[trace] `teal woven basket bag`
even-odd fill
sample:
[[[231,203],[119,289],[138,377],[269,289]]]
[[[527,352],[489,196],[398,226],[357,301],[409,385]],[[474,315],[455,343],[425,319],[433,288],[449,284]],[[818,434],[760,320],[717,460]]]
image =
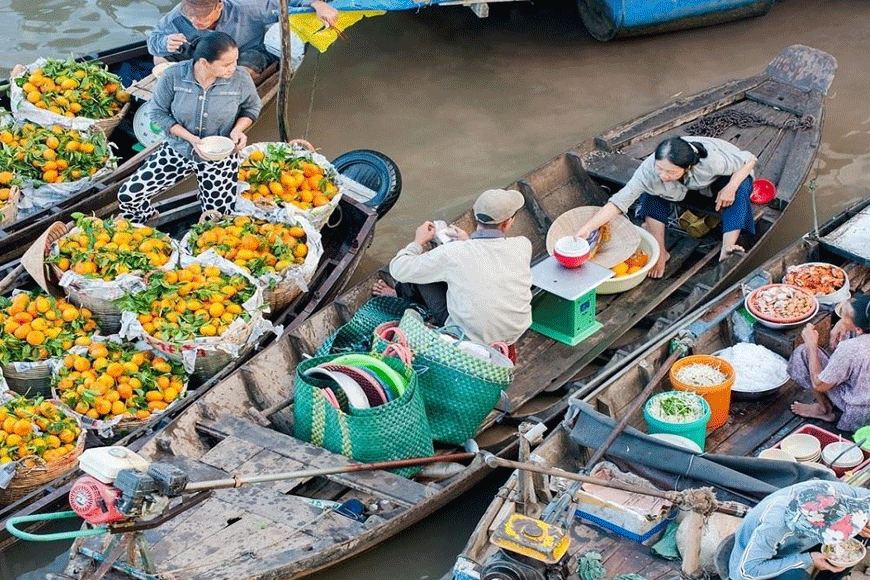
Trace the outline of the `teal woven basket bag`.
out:
[[[297,438],[366,463],[432,456],[434,452],[431,432],[416,372],[398,359],[373,354],[407,379],[407,387],[402,395],[384,404],[368,409],[351,409],[347,413],[330,405],[321,387],[330,386],[330,381],[304,376],[308,369],[333,360],[339,355],[330,355],[309,359],[299,364],[296,369],[294,407],[294,434]],[[420,470],[419,466],[394,470],[397,474],[408,477]],[[349,408],[340,388],[336,394],[344,410]]]
[[[369,352],[372,348],[371,342],[374,329],[382,323],[400,319],[407,308],[412,305],[409,301],[397,297],[379,296],[371,299],[361,306],[350,320],[330,335],[318,349],[314,356],[322,356],[333,353],[342,352]]]
[[[414,356],[414,367],[419,369],[420,386],[433,437],[437,441],[459,445],[474,437],[486,416],[494,409],[503,391],[509,387],[512,377],[512,369],[485,361],[467,353],[441,339],[439,331],[428,327],[417,312],[408,309],[402,317],[398,327],[402,332]]]

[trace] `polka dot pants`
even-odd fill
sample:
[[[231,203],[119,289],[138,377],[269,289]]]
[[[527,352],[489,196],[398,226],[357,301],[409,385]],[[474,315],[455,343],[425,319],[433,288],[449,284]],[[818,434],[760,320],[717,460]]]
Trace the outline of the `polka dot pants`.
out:
[[[152,197],[172,187],[191,174],[195,173],[199,184],[199,199],[203,210],[215,210],[221,213],[231,213],[235,202],[237,178],[240,162],[239,156],[235,153],[223,160],[215,162],[184,158],[165,142],[158,150],[154,152],[136,172],[123,184],[118,193],[119,206],[123,217],[142,224],[152,218],[156,212],[150,203]]]

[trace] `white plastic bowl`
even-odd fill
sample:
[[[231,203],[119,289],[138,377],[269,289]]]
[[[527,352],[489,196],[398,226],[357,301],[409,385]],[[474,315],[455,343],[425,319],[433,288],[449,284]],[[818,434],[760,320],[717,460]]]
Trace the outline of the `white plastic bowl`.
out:
[[[860,448],[850,441],[835,441],[825,446],[822,450],[821,458],[826,464],[831,465],[833,461],[833,467],[847,469],[859,465],[864,459],[864,455]]]
[[[779,444],[780,448],[794,456],[798,460],[807,460],[810,458],[816,458],[821,449],[821,443],[817,438],[805,433],[797,433],[788,436],[781,440]]]
[[[202,139],[198,148],[203,158],[212,161],[219,161],[225,158],[231,154],[236,146],[230,138],[222,136],[210,136]]]
[[[758,456],[760,458],[778,460],[783,461],[796,462],[795,458],[787,452],[780,449],[774,448],[768,448],[760,452]]]
[[[640,240],[639,249],[643,250],[650,258],[647,262],[638,272],[617,278],[612,278],[599,285],[597,289],[597,294],[611,294],[624,292],[637,286],[643,282],[646,278],[648,273],[657,262],[660,254],[660,250],[657,242],[653,236],[643,228],[638,226],[634,226],[638,231],[640,235]]]
[[[835,292],[823,295],[815,295],[816,299],[819,304],[828,305],[836,304],[845,300],[847,300],[851,297],[849,276],[847,272],[836,265],[835,267],[842,270],[845,278],[843,286]],[[823,262],[810,262],[803,263],[793,267],[793,269],[798,269],[805,266],[834,266],[834,265]],[[782,283],[785,283],[785,276],[783,276]]]

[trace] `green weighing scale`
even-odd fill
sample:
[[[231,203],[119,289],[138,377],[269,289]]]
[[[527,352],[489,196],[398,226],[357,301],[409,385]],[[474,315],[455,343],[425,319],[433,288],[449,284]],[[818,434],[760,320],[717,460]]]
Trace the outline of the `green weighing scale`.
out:
[[[549,256],[531,268],[533,285],[543,290],[532,300],[532,321],[531,329],[570,346],[574,346],[601,329],[603,325],[595,319],[596,309],[596,289],[600,284],[614,276],[614,271],[591,262],[587,262],[576,268],[571,269],[563,267],[553,256]]]

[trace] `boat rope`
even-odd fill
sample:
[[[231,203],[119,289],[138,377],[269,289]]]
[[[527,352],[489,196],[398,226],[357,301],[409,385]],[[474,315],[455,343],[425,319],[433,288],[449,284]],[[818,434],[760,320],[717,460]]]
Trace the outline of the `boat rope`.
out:
[[[816,240],[820,239],[819,238],[819,228],[817,207],[816,190],[816,179],[814,178],[809,181],[808,185],[811,195],[812,209],[813,213],[814,235]]]
[[[727,110],[702,117],[693,123],[685,127],[685,134],[695,136],[718,137],[731,127],[743,128],[757,126],[767,126],[796,131],[808,130],[814,126],[816,122],[815,117],[811,115],[794,116],[781,123],[769,120],[757,115],[741,111],[731,110]]]
[[[316,82],[317,80],[319,69],[319,65],[321,53],[318,51],[315,61],[315,65],[313,77],[309,104],[306,122],[306,128],[303,137],[307,141],[309,138],[309,134],[313,109],[315,97]]]

